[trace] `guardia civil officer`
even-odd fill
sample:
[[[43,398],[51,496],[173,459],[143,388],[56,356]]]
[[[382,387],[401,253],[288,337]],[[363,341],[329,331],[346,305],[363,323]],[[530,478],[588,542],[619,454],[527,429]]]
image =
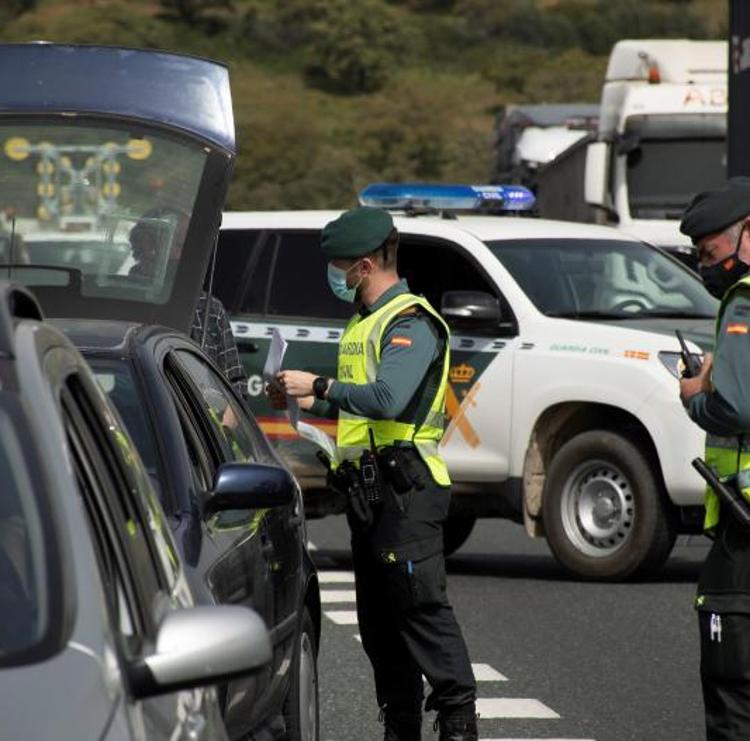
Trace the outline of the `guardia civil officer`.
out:
[[[750,502],[750,273],[750,177],[731,178],[723,187],[701,193],[695,197],[683,216],[680,230],[689,236],[697,247],[700,273],[707,290],[721,301],[718,314],[714,357],[707,354],[698,377],[681,381],[681,396],[691,419],[707,432],[705,459],[720,477],[737,476],[736,485],[744,498]],[[701,642],[701,672],[708,741],[738,741],[750,738],[750,535],[720,503],[710,487],[706,495],[705,531],[715,540],[700,574],[696,598]]]
[[[449,363],[449,329],[425,298],[410,293],[407,282],[398,278],[396,263],[398,238],[391,216],[381,209],[363,207],[348,211],[330,223],[322,231],[322,250],[327,260],[330,289],[340,298],[358,305],[340,341],[337,379],[321,378],[303,371],[283,371],[278,377],[287,394],[301,399],[301,406],[315,414],[338,418],[337,451],[341,462],[333,479],[348,495],[359,626],[363,645],[373,667],[378,704],[383,710],[386,741],[411,741],[421,739],[423,673],[432,689],[424,708],[437,710],[440,741],[473,741],[478,738],[475,708],[476,687],[465,642],[447,597],[442,528],[450,503],[450,478],[438,448],[443,432],[444,409]]]

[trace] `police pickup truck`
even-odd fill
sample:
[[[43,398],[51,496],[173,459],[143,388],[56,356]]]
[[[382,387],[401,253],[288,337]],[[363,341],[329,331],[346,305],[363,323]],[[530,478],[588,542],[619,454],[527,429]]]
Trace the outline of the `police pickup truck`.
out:
[[[663,252],[607,227],[519,217],[533,205],[533,194],[518,186],[378,186],[364,189],[360,203],[391,209],[400,235],[399,270],[415,292],[424,294],[452,327],[450,385],[447,397],[447,425],[442,447],[454,484],[453,506],[446,528],[446,552],[452,552],[466,540],[477,517],[505,517],[524,524],[530,536],[545,536],[554,555],[569,572],[591,579],[614,580],[655,570],[667,559],[678,533],[700,531],[702,483],[688,463],[702,452],[704,436],[683,411],[678,397],[679,347],[673,330],[681,329],[695,353],[710,348],[716,304],[693,273]],[[228,213],[224,214],[213,287],[228,309],[245,368],[257,417],[306,487],[308,512],[319,515],[340,511],[343,505],[324,490],[324,471],[311,444],[299,438],[284,416],[274,413],[264,396],[261,372],[274,326],[289,343],[285,365],[335,377],[337,346],[352,307],[331,295],[319,246],[320,230],[339,212],[297,211]],[[335,422],[310,418],[310,422],[335,436]]]

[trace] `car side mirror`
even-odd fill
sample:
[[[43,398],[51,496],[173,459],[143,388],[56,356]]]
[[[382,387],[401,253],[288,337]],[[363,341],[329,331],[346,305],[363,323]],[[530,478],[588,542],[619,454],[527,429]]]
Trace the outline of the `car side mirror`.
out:
[[[130,665],[128,671],[134,695],[141,698],[164,694],[178,690],[220,683],[262,668],[272,659],[272,652],[269,634],[260,616],[248,607],[223,605],[217,606],[188,608],[168,613],[159,627],[154,652]]]
[[[450,325],[468,328],[495,328],[499,326],[503,318],[499,299],[488,293],[480,291],[448,291],[443,294],[441,304],[441,314]]]
[[[217,470],[211,495],[204,507],[204,516],[208,517],[218,512],[233,510],[262,509],[294,504],[297,491],[297,485],[294,479],[286,469],[278,466],[252,463],[225,463]]]

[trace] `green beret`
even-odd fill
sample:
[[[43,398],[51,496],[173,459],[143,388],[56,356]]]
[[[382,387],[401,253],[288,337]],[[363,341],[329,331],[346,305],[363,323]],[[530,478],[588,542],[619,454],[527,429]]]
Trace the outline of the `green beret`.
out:
[[[750,177],[739,176],[731,178],[721,187],[701,192],[695,196],[683,215],[680,227],[680,231],[690,237],[694,242],[708,235],[720,232],[750,214]]]
[[[381,246],[394,228],[393,220],[390,214],[383,209],[364,206],[347,211],[324,227],[321,237],[321,245],[324,256],[327,261],[340,258],[358,258],[373,252]]]

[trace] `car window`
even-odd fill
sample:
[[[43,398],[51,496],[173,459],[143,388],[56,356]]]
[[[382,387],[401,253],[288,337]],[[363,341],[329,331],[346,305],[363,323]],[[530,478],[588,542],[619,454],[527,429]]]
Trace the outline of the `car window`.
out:
[[[528,239],[524,240],[501,240],[488,242],[489,247],[540,311],[549,315],[602,314],[625,318],[667,315],[699,317],[712,317],[716,311],[716,301],[711,298],[695,275],[661,252],[644,244],[622,240],[562,239]]]
[[[113,611],[122,635],[136,638],[141,630],[152,632],[156,627],[151,610],[163,586],[169,586],[165,568],[170,568],[152,539],[154,531],[161,527],[152,517],[162,518],[161,512],[134,497],[131,488],[134,484],[124,469],[128,463],[124,455],[131,444],[113,419],[105,422],[99,417],[83,383],[76,374],[67,379],[62,401],[66,429],[76,475],[100,558],[100,565],[110,598],[114,599]],[[122,443],[112,440],[110,430],[125,438]]]
[[[117,410],[137,448],[150,480],[160,498],[166,490],[163,472],[159,463],[158,447],[153,427],[134,377],[132,365],[129,361],[121,359],[98,358],[90,355],[87,360],[94,373],[95,378]]]
[[[213,292],[221,301],[229,313],[264,314],[275,246],[273,235],[266,231],[243,229],[222,229],[219,235],[213,285]]]
[[[326,277],[327,264],[320,250],[320,230],[279,231],[221,230],[213,289],[231,314],[250,314],[344,320],[349,318],[351,306],[337,299],[328,288]]]
[[[259,462],[259,453],[254,437],[254,431],[248,422],[246,413],[222,377],[204,360],[194,353],[184,350],[179,350],[174,353],[180,365],[200,394],[203,404],[202,410],[208,419],[215,435],[220,441],[227,459],[239,462]]]
[[[512,323],[512,311],[510,305],[486,276],[480,266],[471,259],[466,254],[458,245],[444,241],[401,234],[398,252],[398,270],[400,275],[407,279],[411,291],[425,296],[433,307],[439,311],[441,306],[443,294],[447,291],[480,291],[499,297],[503,314]]]
[[[351,316],[351,305],[336,298],[328,286],[326,275],[327,265],[320,248],[320,231],[297,232],[286,231],[280,233],[280,240],[267,309],[267,315],[278,316],[307,317],[345,320]]]
[[[0,667],[23,662],[31,651],[41,645],[51,625],[51,611],[59,600],[48,565],[54,543],[45,531],[44,520],[49,518],[38,485],[32,482],[32,473],[28,467],[28,456],[17,436],[10,418],[5,410],[0,410],[0,479],[2,483],[2,495],[0,499]],[[52,558],[60,558],[56,552]]]

